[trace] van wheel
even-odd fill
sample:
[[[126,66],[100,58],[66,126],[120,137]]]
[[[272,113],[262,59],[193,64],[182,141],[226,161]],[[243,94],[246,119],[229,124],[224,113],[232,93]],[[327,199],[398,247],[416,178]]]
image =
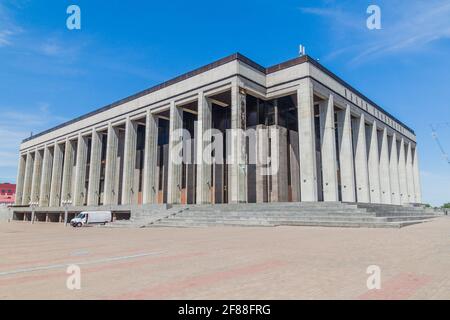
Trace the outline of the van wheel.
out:
[[[76,226],[78,227],[82,227],[82,223],[79,222],[79,224],[78,222]]]

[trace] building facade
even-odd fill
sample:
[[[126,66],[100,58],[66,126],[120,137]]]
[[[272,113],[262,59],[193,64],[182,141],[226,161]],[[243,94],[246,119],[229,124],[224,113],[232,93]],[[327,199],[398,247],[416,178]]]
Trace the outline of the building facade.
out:
[[[0,183],[0,205],[11,205],[15,203],[16,186],[15,184],[7,183]]]
[[[43,208],[56,208],[67,202],[74,206],[117,206],[166,203],[184,204],[308,201],[333,201],[396,204],[421,203],[418,151],[415,132],[307,55],[267,68],[263,67],[240,54],[234,54],[225,58],[24,140],[20,147],[17,184],[16,206],[27,206],[32,202]]]

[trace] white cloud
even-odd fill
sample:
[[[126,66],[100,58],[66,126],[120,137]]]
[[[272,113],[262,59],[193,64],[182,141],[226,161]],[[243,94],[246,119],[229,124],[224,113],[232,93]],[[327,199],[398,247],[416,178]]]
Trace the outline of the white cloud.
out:
[[[341,38],[338,34],[334,40],[335,44],[339,49],[326,58],[331,59],[344,53],[353,56],[349,62],[358,63],[392,54],[401,54],[421,50],[428,50],[431,43],[444,39],[450,39],[450,0],[409,1],[403,0],[380,0],[377,4],[381,7],[382,30],[367,30],[366,25],[367,14],[364,10],[356,11],[347,9],[353,6],[346,2],[347,8],[333,2],[333,7],[321,8],[299,8],[304,13],[311,14],[323,17],[328,23],[333,35],[338,29],[340,34],[352,34],[351,38],[345,39],[352,43],[343,43]]]
[[[0,181],[8,180],[13,182],[15,179],[20,144],[23,139],[29,137],[32,132],[36,133],[68,120],[57,115],[53,114],[49,104],[45,103],[39,103],[36,107],[35,111],[15,111],[18,110],[26,110],[24,108],[0,107],[0,112],[2,115],[0,118],[0,136],[5,137],[0,145]]]
[[[19,27],[14,21],[11,16],[11,14],[4,4],[0,3],[0,47],[9,46],[13,44],[13,37],[18,34],[22,32],[22,28]]]
[[[62,50],[61,46],[55,43],[44,43],[40,48],[41,52],[47,55],[53,56],[56,55],[60,54],[62,51]]]
[[[0,3],[0,47],[13,47],[23,53],[29,53],[46,57],[55,58],[59,58],[69,63],[78,57],[79,51],[84,47],[85,43],[72,38],[64,37],[63,31],[47,31],[45,37],[40,36],[37,31],[33,29],[25,30],[15,17],[15,11],[27,7],[28,1],[10,1],[8,6],[4,3]]]
[[[336,7],[329,7],[325,8],[319,7],[300,7],[299,9],[302,13],[314,15],[322,17],[329,20],[334,25],[338,25],[342,28],[343,27],[354,29],[357,29],[361,27],[361,23],[365,25],[365,16],[361,15],[360,17],[353,15],[348,11],[342,8],[334,6]],[[333,31],[340,30],[337,29]]]
[[[0,32],[0,47],[2,46],[6,46],[11,44],[9,37],[13,34],[10,30],[3,30],[1,31]]]

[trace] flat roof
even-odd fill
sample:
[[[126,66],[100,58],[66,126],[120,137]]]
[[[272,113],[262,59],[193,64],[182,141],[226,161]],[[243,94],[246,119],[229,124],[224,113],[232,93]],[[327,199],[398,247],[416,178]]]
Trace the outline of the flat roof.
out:
[[[239,53],[235,53],[191,71],[159,84],[107,105],[78,117],[63,123],[54,127],[31,136],[23,140],[22,143],[30,141],[36,138],[66,126],[77,122],[99,113],[106,111],[120,105],[144,96],[195,76],[233,61],[238,60],[267,75],[305,62],[309,62],[345,87],[353,91],[380,111],[384,113],[396,121],[414,134],[414,130],[410,128],[401,121],[374,102],[352,86],[350,85],[310,56],[306,55],[289,60],[266,68],[243,55]]]

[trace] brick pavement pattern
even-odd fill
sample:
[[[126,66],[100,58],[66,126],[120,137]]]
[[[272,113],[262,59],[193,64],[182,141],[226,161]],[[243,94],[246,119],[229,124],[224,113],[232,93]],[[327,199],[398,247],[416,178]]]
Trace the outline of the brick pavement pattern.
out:
[[[228,227],[182,228],[116,229],[89,227],[75,229],[56,224],[12,222],[0,222],[0,299],[450,299],[450,218],[442,217],[429,222],[400,229],[371,229],[303,227]],[[78,264],[81,269],[81,290],[68,290],[66,269],[69,264]],[[369,291],[365,285],[369,275],[365,272],[369,265],[378,265],[381,269],[381,290]]]

